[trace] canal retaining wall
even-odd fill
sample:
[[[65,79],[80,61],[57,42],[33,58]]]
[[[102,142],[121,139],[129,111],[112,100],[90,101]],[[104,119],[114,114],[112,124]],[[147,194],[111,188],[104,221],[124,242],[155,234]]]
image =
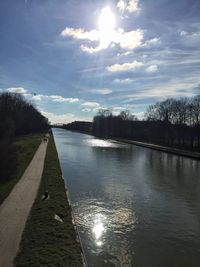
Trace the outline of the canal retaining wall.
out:
[[[124,139],[120,139],[116,138],[118,139],[113,139],[117,141],[126,143],[131,144],[148,148],[153,149],[164,152],[178,155],[186,157],[188,157],[196,159],[200,159],[200,153],[196,152],[188,151],[175,148],[162,146],[149,143],[147,143],[135,141]]]

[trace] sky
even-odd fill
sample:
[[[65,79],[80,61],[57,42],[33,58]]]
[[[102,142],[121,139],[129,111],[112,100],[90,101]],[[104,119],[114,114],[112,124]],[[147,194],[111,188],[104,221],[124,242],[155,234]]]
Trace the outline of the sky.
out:
[[[192,0],[89,0],[0,0],[0,91],[17,92],[23,95],[30,101],[53,123],[66,123],[76,120],[83,120],[90,121],[99,109],[111,109],[114,115],[128,109],[140,119],[142,119],[148,106],[171,97],[177,98],[184,97],[191,97],[200,94],[200,0]]]

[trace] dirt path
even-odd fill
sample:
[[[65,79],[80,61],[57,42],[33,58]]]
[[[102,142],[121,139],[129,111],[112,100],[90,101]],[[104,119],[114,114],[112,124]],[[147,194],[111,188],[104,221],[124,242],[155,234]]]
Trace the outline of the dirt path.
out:
[[[19,248],[21,238],[25,225],[28,216],[36,196],[41,180],[46,152],[47,144],[46,142],[42,142],[39,147],[34,156],[31,162],[24,173],[22,177],[13,189],[10,194],[5,200],[0,207],[0,267],[9,267],[13,266],[13,262]]]

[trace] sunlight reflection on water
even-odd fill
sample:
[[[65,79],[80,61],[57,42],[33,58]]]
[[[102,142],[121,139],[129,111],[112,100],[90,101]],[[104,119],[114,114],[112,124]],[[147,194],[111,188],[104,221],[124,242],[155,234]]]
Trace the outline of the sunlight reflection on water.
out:
[[[96,214],[95,216],[96,218],[94,220],[94,225],[92,229],[92,230],[96,245],[98,246],[102,246],[103,242],[101,239],[102,239],[102,235],[105,234],[106,229],[104,223],[105,220],[106,222],[106,217],[101,214]]]
[[[96,199],[87,199],[79,201],[73,204],[73,208],[76,220],[77,225],[82,235],[87,239],[86,243],[94,255],[98,255],[103,253],[103,257],[106,262],[114,265],[111,266],[121,266],[122,262],[124,264],[122,266],[131,266],[131,260],[130,256],[132,252],[129,249],[128,244],[125,233],[133,231],[138,221],[132,209],[118,207],[118,204],[110,206],[104,202],[101,202]],[[120,246],[120,253],[116,253],[118,252]]]
[[[87,145],[94,147],[101,147],[120,148],[128,145],[125,144],[123,144],[116,142],[112,141],[112,142],[108,140],[92,139],[86,139],[85,141]]]

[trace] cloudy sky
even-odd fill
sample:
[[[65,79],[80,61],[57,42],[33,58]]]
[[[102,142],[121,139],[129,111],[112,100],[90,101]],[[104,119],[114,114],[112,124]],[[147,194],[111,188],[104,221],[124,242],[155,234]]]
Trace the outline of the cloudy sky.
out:
[[[200,94],[200,0],[194,0],[97,0],[0,0],[0,90],[20,93],[35,104],[43,114],[47,116],[52,122],[69,122],[75,120],[91,120],[99,108],[109,108],[116,114],[123,110],[128,109],[141,118],[149,105],[169,97],[188,97]]]

